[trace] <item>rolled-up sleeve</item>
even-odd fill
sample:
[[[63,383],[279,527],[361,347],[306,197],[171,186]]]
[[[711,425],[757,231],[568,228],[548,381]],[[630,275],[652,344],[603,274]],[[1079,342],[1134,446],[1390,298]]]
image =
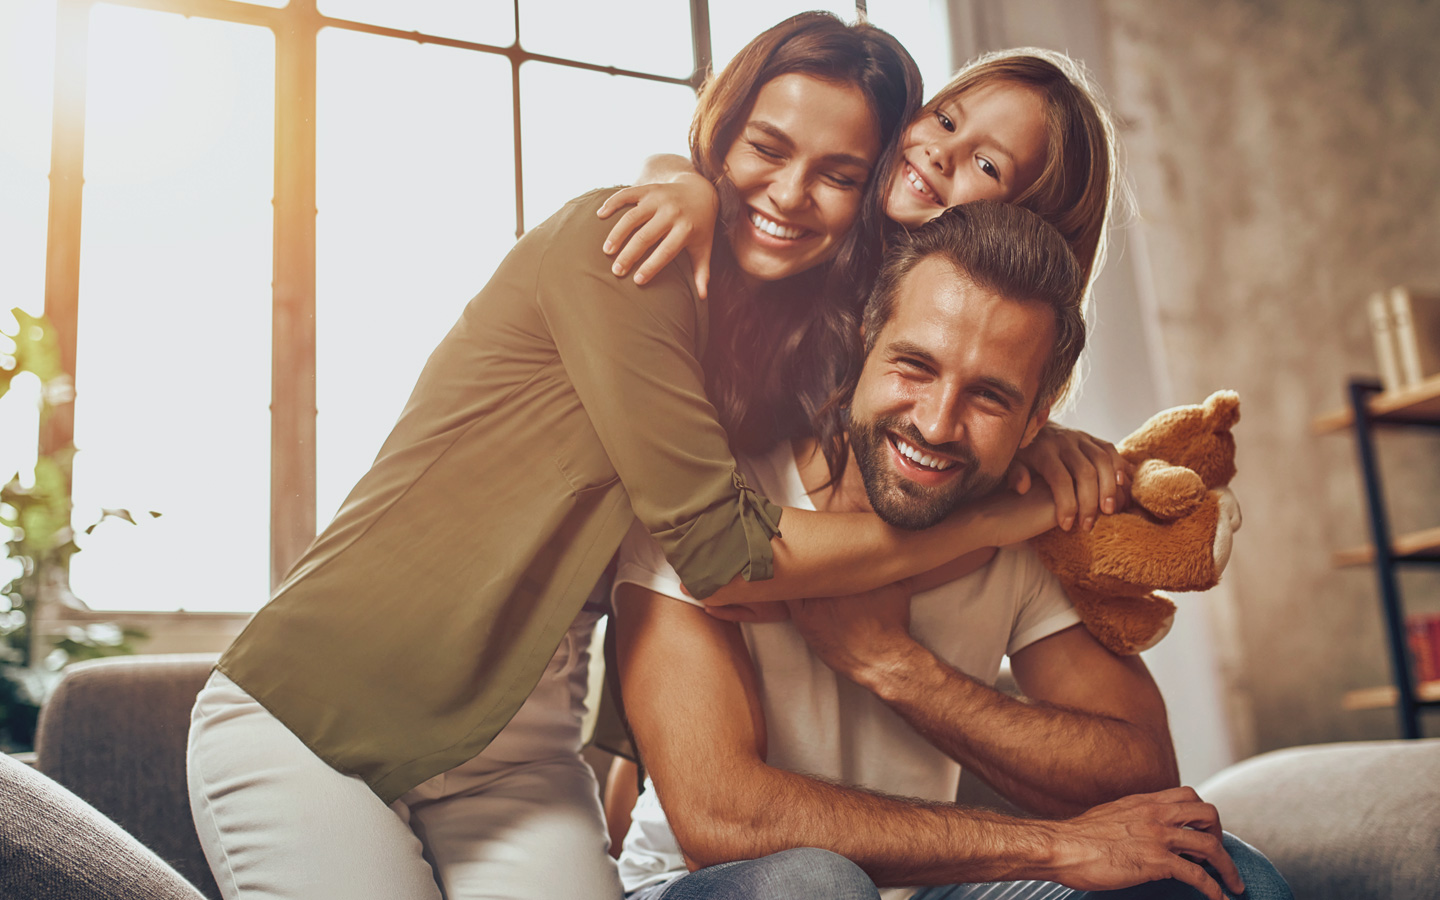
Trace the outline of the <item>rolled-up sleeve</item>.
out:
[[[701,363],[707,308],[699,299],[682,260],[671,264],[645,288],[610,273],[610,261],[599,249],[611,225],[593,215],[606,193],[599,192],[576,203],[554,223],[558,228],[537,276],[536,300],[566,372],[611,463],[625,487],[633,513],[656,540],[685,585],[696,598],[705,598],[738,574],[750,581],[773,577],[772,537],[778,536],[781,509],[748,487],[736,468],[725,434],[705,393]]]

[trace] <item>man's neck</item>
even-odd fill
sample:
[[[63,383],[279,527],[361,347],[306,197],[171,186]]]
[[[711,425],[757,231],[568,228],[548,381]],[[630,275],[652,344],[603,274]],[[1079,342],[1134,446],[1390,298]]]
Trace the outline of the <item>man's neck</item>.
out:
[[[825,512],[868,512],[872,510],[853,452],[847,447],[847,464],[843,475],[838,483],[823,487],[830,479],[829,467],[816,439],[812,437],[792,440],[792,449],[802,482],[818,511]]]

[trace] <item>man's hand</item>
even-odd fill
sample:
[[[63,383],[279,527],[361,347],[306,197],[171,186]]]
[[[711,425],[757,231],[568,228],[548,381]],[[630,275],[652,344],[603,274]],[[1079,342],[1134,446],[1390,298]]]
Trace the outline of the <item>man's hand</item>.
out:
[[[872,591],[838,598],[792,600],[787,603],[791,620],[812,649],[833,671],[863,684],[866,672],[916,645],[909,633],[911,584],[904,580]]]
[[[1059,835],[1054,871],[1048,877],[1075,889],[1104,890],[1171,878],[1189,885],[1213,900],[1224,900],[1219,886],[1200,864],[1210,865],[1233,894],[1242,894],[1245,888],[1233,861],[1222,848],[1220,819],[1214,806],[1202,801],[1192,788],[1181,787],[1155,793],[1131,795],[1094,808],[1074,818],[1055,824]]]

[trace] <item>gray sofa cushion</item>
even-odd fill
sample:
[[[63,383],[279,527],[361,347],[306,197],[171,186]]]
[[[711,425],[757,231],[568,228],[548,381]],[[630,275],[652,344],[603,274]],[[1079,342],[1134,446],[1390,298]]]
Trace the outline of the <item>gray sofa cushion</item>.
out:
[[[203,895],[140,843],[79,798],[49,778],[5,754],[0,754],[0,896],[10,900],[177,900],[202,900]]]
[[[41,715],[37,744],[39,769],[101,811],[214,900],[221,897],[201,850],[190,813],[185,772],[185,759],[190,710],[217,657],[212,654],[119,657],[75,664],[69,668]]]
[[[1200,795],[1218,807],[1224,827],[1264,852],[1291,884],[1295,897],[1310,900],[1435,900],[1440,882],[1440,739],[1317,745],[1270,752],[1231,766],[1199,787]]]

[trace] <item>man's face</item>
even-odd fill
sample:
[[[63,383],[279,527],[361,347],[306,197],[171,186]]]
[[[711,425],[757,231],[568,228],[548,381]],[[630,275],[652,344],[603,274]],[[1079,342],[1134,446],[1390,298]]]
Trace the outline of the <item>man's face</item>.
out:
[[[852,404],[849,426],[851,442],[871,505],[886,522],[914,530],[935,525],[960,503],[987,493],[1001,481],[1017,449],[1028,443],[1048,417],[1048,407],[1033,407],[1042,372],[1054,345],[1054,316],[1044,304],[1012,301],[976,287],[945,260],[933,256],[920,262],[900,283],[891,320],[883,327],[865,361]]]

